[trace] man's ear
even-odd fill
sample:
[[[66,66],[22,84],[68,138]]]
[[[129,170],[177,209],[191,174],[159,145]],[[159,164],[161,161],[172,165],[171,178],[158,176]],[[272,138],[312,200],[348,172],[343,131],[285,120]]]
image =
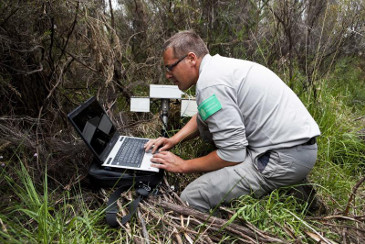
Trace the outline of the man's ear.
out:
[[[189,52],[188,55],[187,59],[188,57],[188,60],[192,63],[190,64],[196,65],[198,59],[197,55],[193,52]]]

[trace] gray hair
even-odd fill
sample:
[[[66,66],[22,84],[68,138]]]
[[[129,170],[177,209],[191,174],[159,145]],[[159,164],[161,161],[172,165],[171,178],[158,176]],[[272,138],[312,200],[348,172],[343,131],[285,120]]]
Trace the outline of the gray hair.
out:
[[[181,57],[189,53],[190,52],[194,52],[197,56],[199,58],[209,53],[209,51],[206,46],[204,42],[198,34],[191,30],[187,30],[185,31],[181,31],[175,34],[166,41],[165,42],[163,46],[163,51],[165,51],[169,48],[173,48],[173,53],[176,58]]]

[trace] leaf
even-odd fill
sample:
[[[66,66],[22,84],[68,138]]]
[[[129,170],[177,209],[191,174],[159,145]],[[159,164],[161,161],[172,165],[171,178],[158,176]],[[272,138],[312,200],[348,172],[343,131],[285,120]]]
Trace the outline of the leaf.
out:
[[[316,243],[324,244],[328,244],[328,243],[332,244],[336,244],[336,242],[334,242],[325,238],[322,236],[322,237],[317,234],[313,233],[314,232],[305,231],[306,234],[311,238],[316,241]]]

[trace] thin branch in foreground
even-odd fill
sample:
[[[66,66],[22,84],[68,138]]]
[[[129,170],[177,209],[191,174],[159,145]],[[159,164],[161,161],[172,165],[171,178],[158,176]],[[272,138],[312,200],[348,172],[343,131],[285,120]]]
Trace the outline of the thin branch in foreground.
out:
[[[303,220],[297,216],[293,213],[288,210],[287,210],[292,216],[298,220],[313,232],[306,231],[305,233],[310,237],[316,241],[318,242],[322,242],[329,244],[333,244],[334,242],[328,239],[323,236],[317,231]]]
[[[142,227],[142,232],[144,239],[145,243],[148,244],[150,243],[149,239],[149,235],[147,229],[146,224],[140,211],[138,210],[137,212],[138,218]]]
[[[197,211],[197,210],[167,202],[163,201],[157,202],[158,206],[162,207],[162,208],[174,211],[176,213],[188,216],[192,216],[197,219],[202,221],[208,225],[214,227],[221,227],[225,225],[224,230],[236,235],[251,243],[261,242],[282,243],[288,243],[283,240],[276,237],[273,237],[266,233],[248,228],[247,227],[232,223],[226,226],[228,220],[223,219],[211,216],[211,215]]]
[[[355,197],[356,192],[360,186],[365,180],[365,175],[361,180],[357,182],[357,183],[353,188],[352,192],[348,201],[345,211],[342,213],[346,216],[348,215],[351,203]]]

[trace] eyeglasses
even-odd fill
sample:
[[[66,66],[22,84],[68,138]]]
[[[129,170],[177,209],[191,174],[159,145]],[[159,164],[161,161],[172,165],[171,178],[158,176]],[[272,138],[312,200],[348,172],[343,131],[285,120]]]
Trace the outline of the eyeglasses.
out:
[[[184,56],[178,60],[174,63],[170,65],[166,65],[165,67],[167,72],[172,72],[173,68],[178,65],[181,61],[187,57],[189,55],[186,55]]]

